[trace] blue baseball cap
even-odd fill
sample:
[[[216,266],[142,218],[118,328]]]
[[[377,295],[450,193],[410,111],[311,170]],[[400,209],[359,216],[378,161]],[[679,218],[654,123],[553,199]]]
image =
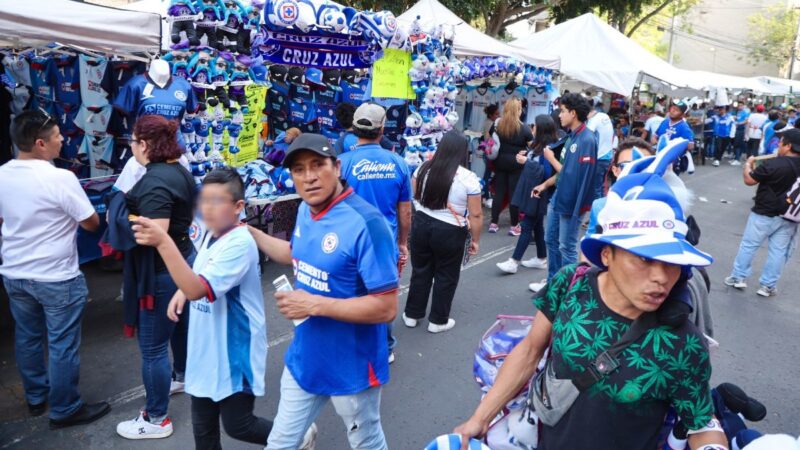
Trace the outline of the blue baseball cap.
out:
[[[325,83],[323,81],[323,74],[321,70],[316,68],[308,68],[305,72],[305,78],[307,83],[319,86],[325,86]]]
[[[600,253],[605,246],[612,245],[645,258],[686,267],[704,267],[713,263],[713,258],[708,254],[697,249],[685,239],[688,229],[682,208],[673,191],[662,177],[669,166],[685,152],[688,142],[684,139],[676,139],[655,158],[646,158],[635,162],[628,170],[636,173],[628,173],[614,184],[609,193],[605,207],[598,214],[597,227],[581,241],[581,250],[590,261],[599,267],[604,267]]]
[[[446,435],[442,435],[436,438],[427,445],[424,450],[461,450],[462,437],[457,434],[448,434]],[[469,450],[491,450],[489,447],[474,439],[470,439]]]

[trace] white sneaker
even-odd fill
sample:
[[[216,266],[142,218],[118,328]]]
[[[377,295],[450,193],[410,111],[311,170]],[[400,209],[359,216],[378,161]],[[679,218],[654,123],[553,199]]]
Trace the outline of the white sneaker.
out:
[[[303,441],[298,450],[314,450],[315,448],[317,433],[317,427],[315,423],[312,424],[307,431],[304,437]]]
[[[439,333],[447,331],[451,329],[455,326],[455,319],[450,318],[446,324],[442,325],[434,324],[429,322],[428,328],[429,333]]]
[[[184,387],[185,389],[185,383],[180,381],[172,380],[170,386],[170,395],[172,395],[185,392]]]
[[[529,284],[529,288],[532,292],[537,293],[546,286],[548,280],[544,279],[542,281],[537,283],[538,282],[531,283]]]
[[[402,314],[402,319],[406,327],[413,328],[417,326],[418,324],[418,320],[407,317],[405,313]]]
[[[737,160],[734,160],[730,162],[730,165],[735,166],[741,166],[742,164],[741,162]]]
[[[720,161],[715,159],[712,163],[712,166],[717,167],[721,166],[720,165]]]
[[[540,269],[547,269],[547,259],[540,259],[536,257],[527,260],[521,261],[521,265],[527,268]]]
[[[389,354],[388,359],[388,363],[391,364],[395,361],[395,355],[393,351],[392,350]]]
[[[150,423],[144,416],[145,412],[141,411],[138,417],[132,420],[122,422],[118,424],[116,430],[119,435],[127,439],[137,440],[142,439],[154,439],[167,438],[173,434],[173,426],[169,417],[164,418],[159,424]]]
[[[507,261],[501,262],[495,265],[502,271],[509,274],[513,274],[517,273],[518,269],[518,263],[512,259],[508,259]]]
[[[731,276],[725,278],[724,283],[727,286],[733,287],[737,289],[743,290],[747,288],[747,284],[746,284],[745,280]]]
[[[483,205],[487,208],[492,208],[493,203],[493,199],[486,199],[483,201]]]

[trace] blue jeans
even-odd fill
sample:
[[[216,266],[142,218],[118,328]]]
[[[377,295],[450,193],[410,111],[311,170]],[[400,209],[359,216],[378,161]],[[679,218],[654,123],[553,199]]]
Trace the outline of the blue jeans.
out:
[[[601,198],[605,196],[604,187],[607,174],[611,163],[611,159],[605,160],[599,160],[599,158],[596,162],[595,184],[594,193],[594,199]]]
[[[185,308],[179,323],[172,322],[166,315],[167,307],[171,299],[178,289],[168,271],[156,272],[154,306],[153,310],[140,309],[138,321],[138,341],[142,359],[142,378],[146,393],[146,404],[145,409],[150,417],[159,418],[167,415],[169,400],[169,394],[173,371],[169,358],[169,348],[171,341],[175,360],[175,372],[185,372],[189,312],[190,308]],[[186,261],[191,265],[195,256],[194,252]]]
[[[767,259],[760,278],[760,284],[770,288],[775,287],[783,269],[788,261],[795,247],[798,224],[779,217],[768,217],[751,212],[749,216],[734,264],[731,276],[736,278],[745,279],[752,274],[752,261],[755,254],[760,247],[764,240],[768,240],[768,250]]]
[[[545,259],[547,255],[543,224],[544,218],[540,215],[529,215],[527,213],[520,223],[521,225],[521,234],[518,239],[512,258],[517,261],[521,261],[532,239],[535,240],[537,258],[541,259]]]
[[[15,351],[16,361],[23,383],[27,403],[35,405],[50,401],[50,418],[56,420],[64,419],[78,410],[83,405],[78,391],[79,373],[79,349],[81,338],[81,319],[87,301],[88,291],[83,274],[73,279],[59,282],[43,282],[28,280],[3,279],[10,302],[10,309],[15,321]],[[48,345],[48,366],[45,366],[44,344],[46,334]]]
[[[388,450],[380,419],[380,409],[381,387],[369,389],[354,395],[327,397],[306,392],[298,384],[288,369],[284,368],[281,380],[281,389],[278,410],[265,450],[296,450],[300,445],[307,430],[316,419],[322,409],[329,399],[344,423],[351,448],[361,450]]]
[[[747,149],[746,146],[747,144],[744,139],[745,130],[745,126],[741,125],[741,126],[737,125],[734,140],[734,146],[735,160],[740,161],[742,153],[746,153]]]
[[[548,282],[562,268],[567,265],[577,263],[578,255],[577,246],[577,242],[580,223],[580,217],[561,214],[556,214],[553,210],[552,201],[548,207],[545,237],[547,243],[548,263]]]

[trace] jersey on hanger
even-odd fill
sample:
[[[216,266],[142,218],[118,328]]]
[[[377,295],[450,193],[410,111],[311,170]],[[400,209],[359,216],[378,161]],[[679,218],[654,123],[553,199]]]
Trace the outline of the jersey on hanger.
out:
[[[341,101],[341,97],[340,92],[334,89],[328,88],[326,89],[318,90],[314,91],[314,101],[318,104],[327,105],[331,105],[335,106],[337,104]]]
[[[293,100],[289,102],[290,116],[290,121],[297,126],[298,126],[310,123],[316,119],[316,106],[312,103],[300,103]]]
[[[100,108],[90,108],[84,105],[80,109],[74,121],[75,125],[79,128],[83,130],[85,134],[93,136],[106,136],[111,115],[111,104]]]
[[[455,110],[458,115],[458,120],[454,127],[458,130],[464,130],[465,124],[469,123],[469,115],[471,112],[472,104],[468,102],[468,91],[465,86],[459,87],[455,102]]]
[[[82,102],[85,106],[96,107],[101,107],[109,104],[109,94],[111,90],[110,78],[107,72],[108,60],[105,58],[97,58],[81,54],[79,58],[81,97]]]
[[[80,74],[78,60],[77,56],[64,55],[55,58],[55,95],[58,102],[71,105],[81,105]]]
[[[289,97],[291,101],[298,102],[307,103],[309,104],[314,102],[314,92],[307,86],[291,85],[289,93]]]
[[[353,104],[357,106],[361,105],[366,91],[366,84],[361,83],[354,85],[342,80],[340,84],[342,91],[342,101]]]
[[[530,86],[527,90],[525,97],[527,101],[528,105],[526,124],[531,124],[535,122],[535,117],[542,114],[549,115],[552,111],[552,100],[554,97],[544,88]]]
[[[144,73],[146,68],[145,63],[138,61],[111,61],[110,66],[111,93],[113,97],[116,97],[120,91],[130,79],[137,75]]]
[[[31,78],[33,97],[31,108],[41,108],[51,115],[56,114],[54,102],[55,98],[55,86],[57,82],[55,75],[55,67],[53,59],[48,57],[36,57],[30,63]]]
[[[479,86],[472,88],[469,97],[470,101],[472,104],[472,111],[469,129],[475,131],[481,131],[480,129],[486,117],[484,111],[485,108],[495,102],[495,93],[490,87],[484,87]]]
[[[89,166],[89,176],[93,178],[97,177],[113,175],[114,171],[108,166],[108,162],[113,157],[114,141],[113,136],[107,135],[103,137],[97,136],[85,136],[82,143],[79,151],[79,155],[85,155]]]
[[[5,68],[17,83],[28,87],[32,86],[30,70],[30,65],[27,59],[21,56],[6,55],[2,62]]]
[[[315,110],[316,116],[321,129],[326,130],[324,129],[333,130],[339,128],[339,125],[335,117],[335,106],[331,105],[316,105]]]

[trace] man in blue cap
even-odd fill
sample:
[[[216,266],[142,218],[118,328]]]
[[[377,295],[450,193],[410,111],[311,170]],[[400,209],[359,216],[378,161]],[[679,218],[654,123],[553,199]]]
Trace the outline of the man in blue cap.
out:
[[[686,241],[687,226],[680,206],[669,186],[661,178],[662,172],[630,174],[616,183],[609,194],[607,205],[599,215],[597,228],[581,242],[582,251],[596,267],[568,266],[561,270],[533,300],[538,312],[531,331],[506,359],[492,388],[469,420],[454,430],[467,438],[485,434],[492,419],[531,378],[552,338],[548,367],[552,367],[556,381],[571,381],[576,396],[567,399],[554,390],[549,391],[550,406],[564,410],[560,417],[542,420],[538,450],[576,448],[624,449],[655,448],[667,412],[672,406],[688,431],[688,446],[692,449],[727,450],[727,439],[713,413],[709,384],[711,369],[705,338],[686,317],[686,280],[690,267],[710,265],[713,259]],[[537,411],[538,418],[546,417],[546,411]],[[659,165],[663,171],[673,160]],[[552,387],[552,378],[547,376],[546,385]]]

